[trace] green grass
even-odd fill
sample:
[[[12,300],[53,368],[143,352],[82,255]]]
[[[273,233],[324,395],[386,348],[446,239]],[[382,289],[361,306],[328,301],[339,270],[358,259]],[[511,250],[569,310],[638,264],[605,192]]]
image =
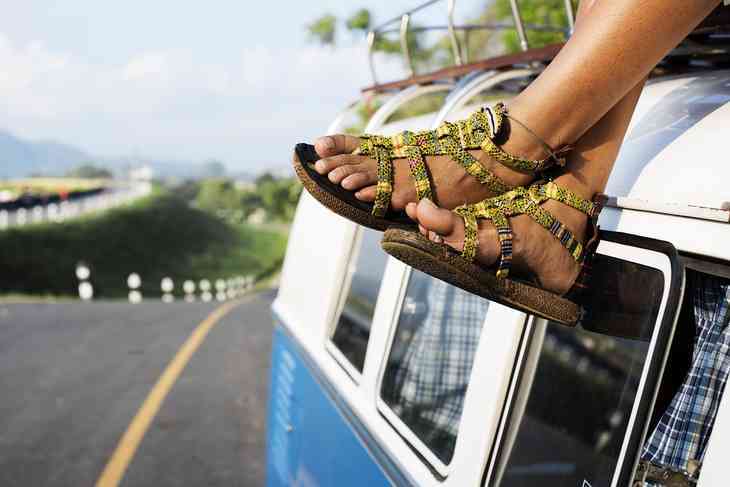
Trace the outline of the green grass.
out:
[[[61,224],[34,225],[0,232],[0,293],[13,293],[51,295],[73,295],[77,294],[76,264],[82,260],[91,266],[95,297],[123,297],[127,294],[126,279],[131,272],[137,272],[142,278],[143,295],[160,295],[160,279],[169,275],[174,281],[179,295],[183,279],[213,279],[252,274],[258,277],[265,277],[276,271],[280,265],[285,251],[286,237],[284,232],[260,229],[246,225],[231,225],[203,211],[190,207],[185,200],[170,193],[159,192],[134,204],[97,215]]]

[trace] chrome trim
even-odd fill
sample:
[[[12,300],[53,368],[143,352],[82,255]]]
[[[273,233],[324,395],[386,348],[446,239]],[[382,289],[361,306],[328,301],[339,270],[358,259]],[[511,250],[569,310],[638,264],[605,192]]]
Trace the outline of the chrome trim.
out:
[[[564,0],[565,9],[568,22],[569,26],[569,36],[572,36],[575,28],[575,14],[573,9],[572,0]]]
[[[504,72],[494,71],[486,71],[475,77],[466,83],[459,89],[454,91],[449,97],[434,119],[432,128],[436,128],[440,124],[451,114],[465,106],[471,99],[480,93],[491,88],[500,83],[508,80],[538,74],[540,70],[536,68],[523,68]]]
[[[378,84],[374,62],[374,47],[377,35],[375,30],[371,30],[368,34],[367,39],[368,54],[369,62],[369,66],[373,83],[374,84]]]
[[[463,64],[462,54],[458,39],[455,32],[454,21],[455,0],[448,0],[448,30],[455,62],[458,66]]]
[[[408,43],[408,29],[410,21],[410,15],[406,12],[401,18],[400,37],[401,49],[407,66],[410,72],[411,77],[415,76],[415,70]]]
[[[378,109],[369,121],[365,129],[366,132],[373,132],[379,129],[393,113],[412,100],[425,94],[451,90],[455,85],[451,82],[444,82],[427,85],[418,85],[407,88],[397,93]]]
[[[528,41],[525,30],[524,25],[519,7],[517,0],[510,0],[510,5],[514,19],[515,27],[517,31],[520,42],[521,48],[525,52],[529,47]]]

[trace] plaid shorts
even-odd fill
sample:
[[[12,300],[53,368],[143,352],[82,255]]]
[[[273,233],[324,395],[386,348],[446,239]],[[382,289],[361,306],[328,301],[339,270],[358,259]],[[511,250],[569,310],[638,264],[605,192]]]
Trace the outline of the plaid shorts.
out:
[[[730,318],[730,283],[726,279],[695,273],[688,275],[688,285],[692,291],[696,330],[691,366],[687,376],[646,443],[641,458],[655,464],[677,470],[687,470],[689,461],[702,462],[730,369],[730,329],[728,325]]]
[[[410,409],[418,409],[420,421],[428,421],[435,430],[434,434],[447,434],[456,436],[463,407],[463,402],[488,305],[488,301],[434,279],[429,279],[427,292],[428,312],[416,330],[396,375],[399,404],[393,409],[400,414]]]

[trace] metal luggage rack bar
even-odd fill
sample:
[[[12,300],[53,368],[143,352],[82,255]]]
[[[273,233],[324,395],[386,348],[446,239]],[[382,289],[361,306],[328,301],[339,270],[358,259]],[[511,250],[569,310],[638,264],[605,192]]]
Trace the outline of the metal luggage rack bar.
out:
[[[444,0],[429,0],[398,16],[384,22],[371,30],[368,35],[368,56],[373,85],[362,89],[362,92],[377,93],[387,92],[419,84],[426,84],[441,80],[458,78],[477,71],[511,69],[516,66],[533,65],[550,62],[562,47],[562,42],[538,48],[529,48],[526,31],[549,32],[562,32],[568,37],[573,32],[575,17],[570,0],[564,1],[568,22],[567,27],[523,23],[517,0],[509,0],[514,23],[501,22],[472,25],[455,25],[453,19],[455,0],[448,0],[447,24],[411,27],[410,22],[411,15]],[[683,45],[672,51],[651,75],[653,76],[702,68],[702,62],[712,67],[723,67],[730,64],[730,9],[726,0],[725,6],[720,5],[697,28]],[[424,74],[416,74],[407,40],[410,32],[444,31],[448,31],[455,62],[452,66]],[[471,62],[466,60],[456,35],[456,31],[490,30],[501,31],[515,29],[520,40],[521,49],[518,53]],[[380,84],[377,78],[374,59],[375,43],[379,35],[400,33],[401,50],[410,72],[408,78]],[[682,59],[694,62],[697,66],[672,63]],[[696,35],[708,37],[705,43],[696,41]],[[399,22],[400,27],[392,27]]]
[[[390,19],[370,30],[367,37],[369,65],[374,86],[362,91],[370,91],[379,86],[375,66],[374,58],[375,46],[378,36],[393,33],[399,33],[402,54],[409,70],[410,78],[417,76],[408,40],[409,33],[417,33],[435,31],[448,31],[452,50],[456,66],[464,66],[466,56],[456,34],[457,31],[468,32],[476,30],[488,30],[501,31],[514,29],[518,35],[522,52],[530,50],[526,32],[530,31],[563,33],[567,38],[573,31],[575,19],[571,0],[564,0],[569,25],[565,27],[559,26],[535,24],[524,24],[517,0],[510,0],[510,7],[512,11],[513,23],[499,22],[470,25],[456,25],[454,22],[455,0],[447,0],[447,24],[411,27],[410,22],[412,15],[437,3],[443,2],[443,0],[428,0],[396,17]],[[399,23],[399,27],[391,27]]]

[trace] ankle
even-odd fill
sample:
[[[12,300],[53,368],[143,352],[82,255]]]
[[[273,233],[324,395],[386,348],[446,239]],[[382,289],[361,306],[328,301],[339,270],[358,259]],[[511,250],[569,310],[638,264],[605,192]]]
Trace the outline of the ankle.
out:
[[[513,122],[509,124],[509,136],[506,142],[501,146],[504,151],[511,155],[530,160],[542,160],[550,156],[544,146],[538,142],[533,134],[531,134],[525,129],[518,124]]]

